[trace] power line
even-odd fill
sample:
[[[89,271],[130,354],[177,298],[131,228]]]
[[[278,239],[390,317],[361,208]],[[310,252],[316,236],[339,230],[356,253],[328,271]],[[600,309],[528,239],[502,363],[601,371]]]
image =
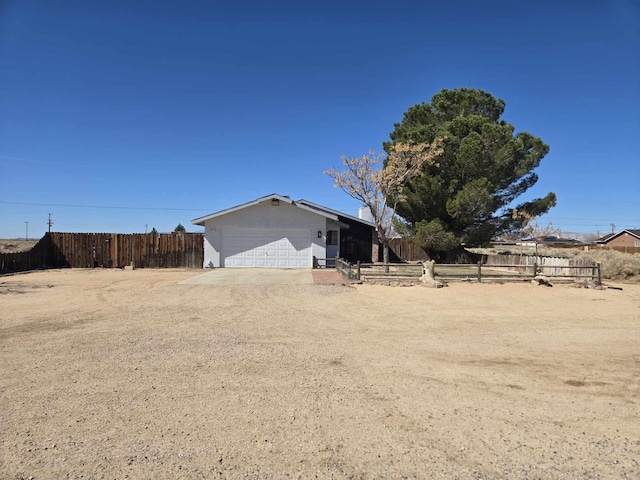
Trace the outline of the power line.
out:
[[[167,211],[190,211],[199,212],[206,211],[209,209],[199,209],[173,208],[151,207],[114,206],[89,205],[67,204],[37,203],[27,202],[18,202],[0,201],[0,204],[35,206],[58,207],[84,208],[105,209],[135,210],[144,210]]]
[[[539,217],[544,220],[559,221],[563,221],[568,220],[573,221],[596,222],[609,222],[610,224],[610,219],[602,218],[592,218],[570,217],[553,217],[544,215]],[[620,219],[615,217],[616,221],[629,222],[636,222],[640,220],[640,217],[633,219]]]
[[[137,207],[133,206],[86,205],[72,204],[39,203],[33,202],[22,202],[0,201],[0,204],[31,206],[56,207],[99,209],[126,210],[153,211],[172,211],[195,212],[203,212],[210,211],[210,208],[202,208],[198,209],[192,208]],[[561,224],[565,227],[599,227],[610,226],[611,219],[575,217],[555,217],[551,216],[547,217],[542,216],[543,220]],[[615,218],[615,222],[627,224],[635,224],[639,223],[638,219],[626,220]]]
[[[611,225],[611,223],[584,223],[564,222],[550,222],[550,223],[567,226],[575,226],[598,227],[605,227],[609,228]],[[640,224],[640,222],[617,222],[624,224]],[[546,222],[540,222],[543,224]]]

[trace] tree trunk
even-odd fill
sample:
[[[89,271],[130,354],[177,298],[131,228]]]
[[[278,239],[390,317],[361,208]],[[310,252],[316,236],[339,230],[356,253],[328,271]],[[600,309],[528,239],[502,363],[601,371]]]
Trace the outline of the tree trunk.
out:
[[[383,246],[383,263],[388,264],[389,262],[389,243],[385,242]],[[389,266],[385,264],[384,271],[385,273],[389,273]]]
[[[435,279],[434,268],[435,262],[436,261],[432,260],[428,262],[422,262],[423,268],[423,274],[420,279],[422,283],[426,286],[434,288],[439,288],[447,285],[446,284]]]

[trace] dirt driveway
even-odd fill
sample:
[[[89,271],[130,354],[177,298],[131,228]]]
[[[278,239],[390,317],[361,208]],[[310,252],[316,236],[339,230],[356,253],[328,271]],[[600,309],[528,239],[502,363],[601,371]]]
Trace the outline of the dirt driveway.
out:
[[[0,478],[311,478],[640,478],[640,286],[625,286],[623,291],[597,291],[558,286],[456,284],[439,290],[415,287],[288,285],[180,285],[199,271],[162,270],[62,270],[0,278]]]
[[[219,286],[242,285],[301,285],[305,284],[328,285],[346,285],[346,283],[337,271],[332,269],[285,269],[263,268],[219,268],[202,273],[200,269],[196,275],[178,283],[185,285],[215,285]]]
[[[313,284],[312,270],[308,269],[287,269],[265,268],[216,268],[203,273],[200,272],[194,277],[181,281],[180,284],[189,285],[283,285]]]

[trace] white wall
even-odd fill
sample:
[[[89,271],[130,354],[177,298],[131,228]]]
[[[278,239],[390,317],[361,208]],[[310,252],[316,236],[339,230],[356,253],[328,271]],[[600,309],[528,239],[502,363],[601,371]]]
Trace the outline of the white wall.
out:
[[[373,219],[370,209],[366,206],[361,206],[359,209],[358,214],[358,218],[368,221],[372,223],[374,222]]]
[[[272,206],[270,199],[255,205],[251,206],[205,221],[204,262],[204,268],[220,267],[221,263],[220,253],[222,233],[223,229],[236,228],[292,229],[308,229],[311,245],[311,255],[320,258],[326,258],[326,218],[322,216],[281,201],[278,206]],[[318,231],[322,231],[322,238],[318,238]],[[311,258],[308,264],[311,265]]]

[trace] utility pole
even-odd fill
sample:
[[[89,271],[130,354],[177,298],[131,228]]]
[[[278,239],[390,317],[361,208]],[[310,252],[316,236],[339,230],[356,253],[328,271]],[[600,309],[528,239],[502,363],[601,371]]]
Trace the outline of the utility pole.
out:
[[[28,221],[23,222],[26,224],[26,229],[25,240],[28,240],[29,239],[28,234],[28,225],[30,222]]]
[[[611,224],[611,232],[613,235],[615,228],[615,224],[611,223],[610,226]]]
[[[48,232],[51,233],[51,226],[53,225],[53,221],[51,219],[52,213],[48,213],[48,223],[47,221],[48,227]]]
[[[147,225],[145,222],[145,236],[147,233],[148,223]]]

